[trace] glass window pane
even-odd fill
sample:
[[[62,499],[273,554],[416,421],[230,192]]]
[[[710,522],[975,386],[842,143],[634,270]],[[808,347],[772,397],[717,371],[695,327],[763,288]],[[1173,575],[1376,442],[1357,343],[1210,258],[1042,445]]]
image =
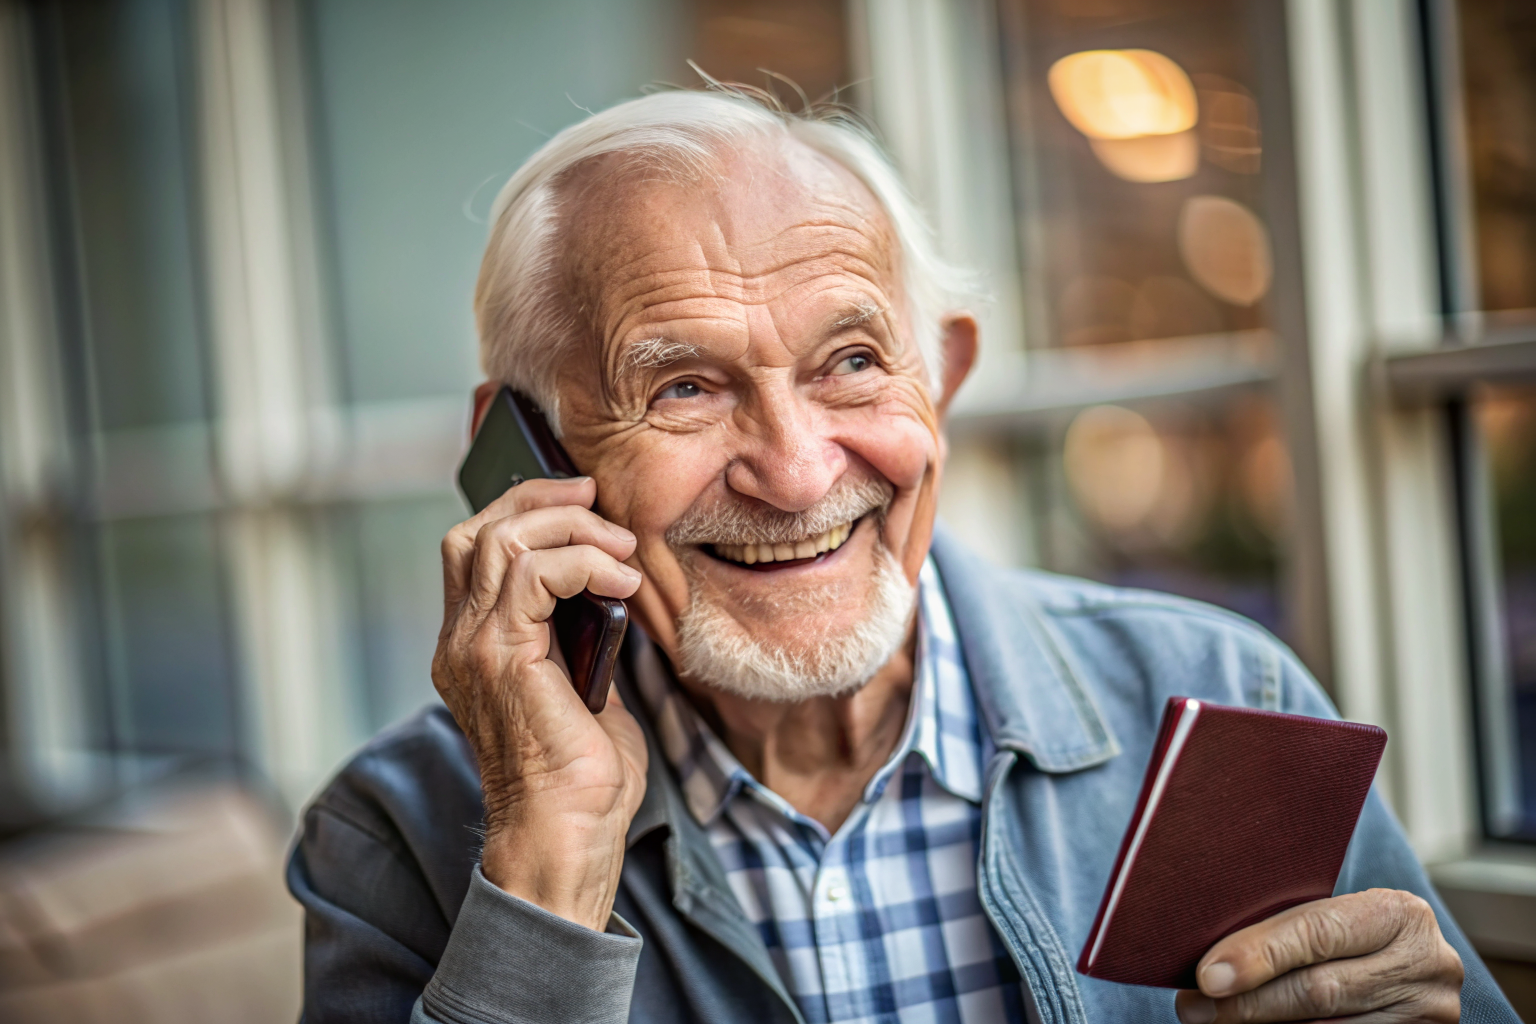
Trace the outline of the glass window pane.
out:
[[[240,751],[238,680],[229,633],[216,526],[212,516],[195,515],[123,521],[104,527],[101,538],[105,585],[108,666],[115,745],[122,750],[144,754],[198,754],[233,759]]]
[[[189,124],[192,100],[187,80],[189,60],[186,10],[175,0],[119,0],[108,3],[52,5],[54,16],[46,22],[57,103],[55,150],[67,164],[52,176],[74,225],[80,307],[67,309],[84,346],[96,427],[106,430],[143,427],[201,418],[207,414],[200,336],[194,197],[191,167],[196,145]]]
[[[1514,763],[1492,766],[1507,790],[1490,823],[1497,835],[1536,841],[1536,389],[1507,389],[1487,394],[1476,405],[1476,419],[1487,456],[1492,501],[1497,613],[1504,641],[1502,656],[1494,661],[1505,678],[1485,693],[1497,705],[1485,710],[1485,723],[1501,735],[1484,739],[1496,743],[1494,749]]]
[[[1129,0],[1078,4],[1070,0],[1014,0],[1004,5],[1009,18],[1012,119],[1025,153],[1026,259],[1037,319],[1032,343],[1059,346],[1097,345],[1265,328],[1273,261],[1262,198],[1263,128],[1259,121],[1255,59],[1244,22],[1244,5],[1221,0]]]
[[[1287,632],[1277,584],[1278,540],[1287,533],[1290,501],[1290,472],[1273,402],[1264,394],[1238,394],[1221,403],[1204,404],[1170,401],[1137,406],[1099,405],[1076,414],[1061,434],[1039,439],[1031,477],[1037,501],[1047,506],[1037,515],[1053,569],[1118,584],[1162,590],[1218,604],[1255,619],[1277,633]]]
[[[429,672],[442,616],[442,572],[438,546],[446,532],[467,514],[457,496],[446,495],[370,502],[336,510],[331,518],[329,541],[350,584],[356,664],[362,678],[360,689],[366,721],[360,731],[366,735],[401,719],[436,698]]]
[[[1276,257],[1265,199],[1276,164],[1265,147],[1280,148],[1261,120],[1259,67],[1284,65],[1284,55],[1258,51],[1274,39],[1257,30],[1253,6],[1224,0],[1006,0],[1001,5],[1009,92],[1008,114],[1017,156],[1017,187],[1031,347],[1057,350],[1034,357],[1029,370],[1045,378],[1061,367],[1112,392],[1127,381],[1155,376],[1165,388],[1197,385],[1237,371],[1264,377],[1275,362],[1275,303],[1292,300],[1274,290]],[[1025,486],[1033,501],[1034,548],[1045,567],[1117,583],[1169,591],[1224,605],[1287,635],[1280,593],[1292,494],[1287,447],[1271,391],[1260,385],[1165,402],[1097,405],[1035,434],[1027,446]]]
[[[328,208],[336,290],[333,300],[341,332],[347,392],[354,401],[396,400],[432,395],[465,395],[478,378],[471,299],[487,229],[485,219],[496,192],[524,158],[558,129],[657,80],[683,81],[689,73],[678,41],[686,37],[681,0],[570,0],[560,3],[496,0],[427,4],[406,0],[315,0],[307,5],[324,203]]]
[[[1490,311],[1536,310],[1536,8],[1526,0],[1463,0],[1459,3],[1465,126],[1471,172],[1478,296],[1482,309]]]

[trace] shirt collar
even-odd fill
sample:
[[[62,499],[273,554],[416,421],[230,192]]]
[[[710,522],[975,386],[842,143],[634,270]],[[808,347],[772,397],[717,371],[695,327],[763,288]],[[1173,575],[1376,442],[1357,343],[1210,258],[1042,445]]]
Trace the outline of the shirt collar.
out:
[[[918,642],[912,699],[902,737],[890,758],[865,788],[864,802],[877,800],[910,753],[921,757],[935,781],[950,793],[980,804],[984,769],[993,747],[981,724],[955,625],[935,564],[931,558],[924,562],[918,580]],[[635,660],[637,686],[653,722],[660,747],[675,773],[685,801],[694,819],[707,826],[737,795],[745,791],[786,813],[794,813],[783,800],[752,777],[697,712],[674,678],[654,645],[646,643]]]

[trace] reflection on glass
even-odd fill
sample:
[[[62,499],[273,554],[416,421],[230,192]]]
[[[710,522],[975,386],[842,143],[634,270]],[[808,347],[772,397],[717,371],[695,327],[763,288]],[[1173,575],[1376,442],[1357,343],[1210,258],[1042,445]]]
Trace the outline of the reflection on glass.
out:
[[[1010,117],[1021,169],[1018,189],[1027,287],[1033,313],[1030,344],[1063,351],[1037,354],[1031,366],[1042,374],[1071,366],[1075,385],[1114,387],[1141,374],[1178,384],[1271,359],[1274,257],[1264,201],[1263,135],[1255,76],[1259,44],[1244,7],[1219,0],[1003,0]],[[1100,405],[1083,410],[1054,438],[1037,437],[1025,484],[1037,501],[1035,550],[1046,567],[1120,583],[1163,589],[1223,604],[1283,632],[1278,576],[1291,496],[1288,454],[1270,395],[1253,388],[1177,405]]]
[[[1037,319],[1033,345],[1080,345],[1264,328],[1272,263],[1260,173],[1263,142],[1252,71],[1258,64],[1240,6],[1214,0],[1135,0],[1082,4],[1011,0],[1004,3],[1011,120],[1022,153],[1025,255]],[[1176,305],[1169,314],[1132,319],[1129,311],[1137,293]]]
[[[1459,0],[1465,122],[1471,167],[1480,309],[1488,310],[1536,310],[1536,24],[1528,0]]]
[[[1173,61],[1156,51],[1134,49],[1119,51],[1105,50],[1078,52],[1059,59],[1050,68],[1047,80],[1052,94],[1063,114],[1078,130],[1093,139],[1121,139],[1181,133],[1195,126],[1197,112],[1195,90],[1186,73]]]
[[[1271,400],[1259,393],[1237,393],[1216,409],[1169,402],[1134,409],[1106,404],[1078,412],[1064,432],[1057,462],[1065,493],[1044,518],[1054,568],[1120,584],[1151,587],[1217,603],[1246,614],[1280,633],[1285,627],[1274,578],[1278,543],[1287,531],[1291,492],[1290,467]],[[1048,448],[1039,454],[1036,479],[1043,484],[1053,461]]]
[[[1499,609],[1505,644],[1504,661],[1508,675],[1509,699],[1505,707],[1494,709],[1495,715],[1508,714],[1514,716],[1515,749],[1509,753],[1517,763],[1506,768],[1520,795],[1516,803],[1517,821],[1497,822],[1500,833],[1536,841],[1536,389],[1499,391],[1485,397],[1477,406],[1477,420],[1488,457],[1494,507]]]
[[[1057,106],[1069,122],[1089,139],[1091,149],[1105,167],[1120,178],[1136,182],[1175,181],[1192,175],[1198,166],[1199,144],[1193,131],[1197,116],[1197,98],[1189,77],[1174,61],[1156,51],[1134,49],[1083,51],[1060,58],[1051,66],[1046,80]]]
[[[1190,275],[1211,294],[1235,306],[1252,306],[1268,291],[1272,275],[1272,262],[1267,230],[1255,214],[1240,203],[1222,196],[1200,195],[1187,199],[1180,212],[1178,232],[1179,249]]]

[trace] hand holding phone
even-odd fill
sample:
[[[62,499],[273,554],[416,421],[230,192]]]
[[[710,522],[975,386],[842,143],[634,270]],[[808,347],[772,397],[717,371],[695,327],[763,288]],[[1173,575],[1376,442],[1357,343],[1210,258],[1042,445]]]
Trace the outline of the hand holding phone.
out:
[[[512,488],[505,477],[496,483],[497,496],[480,512],[449,530],[442,541],[444,617],[432,663],[432,681],[474,755],[483,798],[484,841],[480,859],[485,879],[506,892],[585,927],[601,930],[608,923],[625,849],[624,838],[645,791],[648,756],[642,728],[602,679],[596,693],[611,697],[600,714],[590,714],[578,692],[591,671],[573,676],[562,660],[553,615],[561,597],[582,608],[581,590],[615,599],[630,596],[640,584],[640,574],[624,562],[635,551],[636,537],[592,511],[597,495],[592,479],[530,479]]]
[[[580,475],[548,425],[541,411],[526,397],[505,386],[493,400],[460,468],[459,485],[474,513],[480,512],[509,488],[529,478],[571,478]],[[627,609],[622,600],[583,592],[575,598],[558,600],[550,622],[578,694],[593,715],[601,712],[605,705],[618,652],[627,626]]]

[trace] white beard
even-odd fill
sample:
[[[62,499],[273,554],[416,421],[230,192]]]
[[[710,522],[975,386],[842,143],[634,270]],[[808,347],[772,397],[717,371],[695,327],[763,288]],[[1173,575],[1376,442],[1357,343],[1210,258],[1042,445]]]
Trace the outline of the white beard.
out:
[[[916,588],[909,583],[895,557],[877,538],[874,581],[864,618],[853,628],[836,634],[829,626],[817,626],[831,617],[812,614],[820,607],[830,611],[842,603],[841,586],[833,583],[821,594],[797,594],[794,600],[811,624],[781,644],[768,644],[751,636],[733,616],[710,601],[697,585],[692,586],[690,605],[678,621],[678,668],[680,675],[729,694],[752,700],[791,703],[813,698],[841,696],[858,690],[899,651],[907,638],[916,600]]]

